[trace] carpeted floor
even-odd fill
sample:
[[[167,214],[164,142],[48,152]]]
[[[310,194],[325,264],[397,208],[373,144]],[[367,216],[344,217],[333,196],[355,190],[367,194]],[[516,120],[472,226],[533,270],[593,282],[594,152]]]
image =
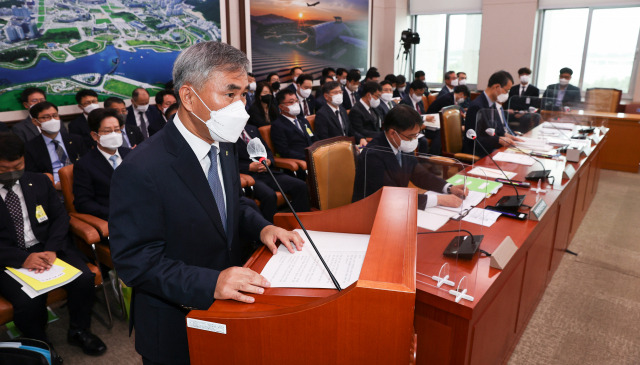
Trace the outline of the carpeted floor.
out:
[[[640,364],[640,336],[638,329],[640,322],[640,238],[640,203],[640,175],[603,170],[597,195],[570,246],[579,256],[566,255],[553,278],[509,361],[511,365],[530,364],[599,364]],[[77,348],[69,346],[66,342],[66,331],[68,324],[68,315],[66,307],[54,307],[61,319],[49,325],[48,333],[56,348],[67,364],[91,365],[112,364],[124,365],[141,364],[140,357],[135,353],[133,337],[128,337],[128,325],[124,320],[115,319],[114,327],[110,330],[97,321],[93,321],[92,330],[108,345],[108,350],[103,356],[95,357],[86,356]],[[95,310],[104,317],[105,313],[104,305],[98,304]],[[0,326],[0,341],[7,338],[6,329]]]

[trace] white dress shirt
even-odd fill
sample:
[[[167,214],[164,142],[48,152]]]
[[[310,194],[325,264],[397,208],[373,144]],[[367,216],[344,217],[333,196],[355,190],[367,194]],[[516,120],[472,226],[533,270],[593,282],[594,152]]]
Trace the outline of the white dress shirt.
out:
[[[340,113],[339,112],[338,117],[344,136],[344,132],[345,128],[344,125],[344,121],[343,121]],[[336,111],[339,111],[339,108],[334,107],[332,104],[328,103],[327,104],[331,109],[333,114],[335,115]]]
[[[14,192],[18,197],[20,201],[22,213],[23,221],[23,226],[25,246],[27,248],[39,243],[35,236],[34,232],[33,232],[28,214],[28,211],[24,197],[19,181],[18,180],[12,188]],[[8,190],[4,186],[0,185],[0,195],[4,201],[8,192]]]
[[[113,155],[106,152],[97,147],[96,147],[98,150],[105,158],[111,167],[113,164],[111,160],[110,161],[111,156],[116,156],[116,167],[120,165],[122,162],[122,158],[119,154],[118,150],[115,151],[115,155],[114,153]]]
[[[133,108],[134,116],[136,121],[136,125],[142,130],[141,122],[140,117],[140,113],[142,112],[138,111],[134,106]],[[146,117],[146,112],[144,112],[142,114],[145,122],[146,124],[147,132],[148,134],[149,121],[147,115]]]

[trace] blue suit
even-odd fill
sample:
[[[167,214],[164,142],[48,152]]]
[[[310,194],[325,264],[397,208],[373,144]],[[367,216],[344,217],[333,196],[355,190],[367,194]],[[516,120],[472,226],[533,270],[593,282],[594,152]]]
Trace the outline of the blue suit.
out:
[[[231,143],[220,143],[220,161],[226,198],[226,233],[205,173],[191,147],[171,119],[165,127],[130,153],[127,158],[115,171],[111,183],[109,228],[112,259],[120,277],[133,289],[131,325],[136,328],[136,351],[149,361],[172,364],[185,364],[189,362],[185,317],[190,308],[207,309],[213,303],[217,280],[221,271],[232,266],[242,265],[249,255],[248,241],[259,239],[259,234],[269,223],[242,198],[235,146]]]

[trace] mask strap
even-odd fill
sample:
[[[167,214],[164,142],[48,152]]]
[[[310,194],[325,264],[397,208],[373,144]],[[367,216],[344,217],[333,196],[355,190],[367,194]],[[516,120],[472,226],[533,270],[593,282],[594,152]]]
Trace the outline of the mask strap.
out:
[[[197,97],[207,109],[211,112],[212,112],[212,110],[208,108],[208,107],[199,96],[197,92],[190,86],[189,87],[194,93]],[[193,113],[192,113],[192,114],[196,115]],[[202,120],[199,118],[198,118],[198,119]]]

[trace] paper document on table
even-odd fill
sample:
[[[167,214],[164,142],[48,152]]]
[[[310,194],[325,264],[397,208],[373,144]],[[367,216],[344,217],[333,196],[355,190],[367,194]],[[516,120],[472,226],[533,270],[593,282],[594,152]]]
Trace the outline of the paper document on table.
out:
[[[442,227],[451,218],[446,215],[440,215],[429,208],[425,210],[418,209],[417,220],[417,226],[428,230],[435,231]],[[448,212],[454,215],[454,213]]]
[[[454,185],[459,185],[466,184],[467,189],[470,191],[475,191],[485,193],[488,195],[497,193],[498,189],[503,186],[501,183],[484,179],[481,179],[473,177],[460,175],[454,175],[446,181]]]
[[[502,213],[489,210],[478,208],[472,208],[469,212],[462,220],[472,223],[482,225],[487,227],[491,227],[495,223],[497,219]]]
[[[550,128],[542,128],[540,129],[540,133],[541,135],[550,136],[558,136],[561,134],[556,129]]]
[[[548,128],[559,129],[572,130],[574,129],[575,125],[574,123],[554,123],[546,121],[541,124],[542,128]]]
[[[431,130],[439,130],[440,128],[440,117],[439,113],[434,113],[432,114],[426,114],[422,116],[423,118],[423,126],[428,129]],[[433,117],[433,121],[427,121],[427,117]]]
[[[509,162],[524,165],[531,166],[535,162],[533,158],[527,155],[522,154],[510,153],[499,152],[494,156],[494,160],[498,161]]]
[[[507,175],[508,179],[513,179],[518,174],[514,172],[504,171],[504,175],[500,170],[483,167],[476,166],[467,173],[482,177],[491,178],[503,178]]]
[[[473,191],[469,191],[469,195],[465,197],[460,207],[450,207],[438,206],[439,209],[441,209],[453,212],[460,214],[465,212],[469,210],[477,205],[485,198],[486,194],[481,192]]]
[[[545,139],[548,144],[555,145],[567,145],[570,143],[570,139],[559,137],[561,138],[551,137]]]
[[[271,257],[261,273],[270,283],[272,287],[303,288],[336,288],[326,270],[303,231],[296,230],[305,242],[302,250],[290,254],[284,245],[280,245],[277,254]],[[370,235],[312,231],[307,231],[342,288],[346,288],[358,280],[367,249]]]

